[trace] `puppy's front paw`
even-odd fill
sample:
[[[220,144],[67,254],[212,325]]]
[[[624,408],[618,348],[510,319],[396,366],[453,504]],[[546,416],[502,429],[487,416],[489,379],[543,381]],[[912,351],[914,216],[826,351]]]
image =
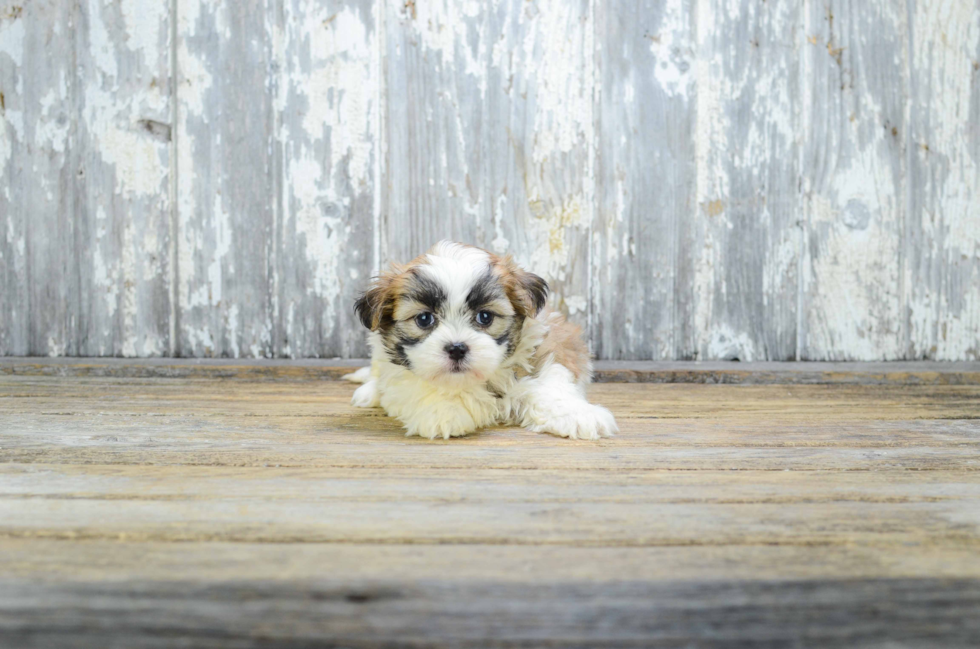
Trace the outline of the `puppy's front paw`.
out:
[[[473,431],[456,426],[443,423],[428,426],[414,431],[408,431],[405,436],[413,436],[417,435],[430,440],[442,438],[447,440],[452,437],[462,437]]]
[[[370,366],[360,368],[354,372],[345,375],[341,378],[351,382],[365,384],[371,379],[371,370]]]
[[[619,429],[612,414],[606,408],[583,401],[549,404],[555,407],[539,407],[528,413],[525,422],[526,427],[533,432],[544,432],[572,439],[595,440],[605,437],[612,437]]]
[[[446,405],[442,407],[432,407],[418,414],[416,418],[405,422],[407,431],[406,436],[418,436],[428,439],[448,439],[454,437],[461,437],[475,430],[478,426],[469,412],[460,405]]]
[[[360,386],[354,393],[351,402],[355,407],[368,408],[378,407],[380,404],[380,395],[377,386],[377,381],[371,380]]]

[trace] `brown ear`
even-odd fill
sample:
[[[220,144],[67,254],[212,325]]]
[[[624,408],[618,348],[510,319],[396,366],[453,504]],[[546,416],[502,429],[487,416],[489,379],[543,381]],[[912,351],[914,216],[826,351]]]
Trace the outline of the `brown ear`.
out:
[[[549,292],[549,288],[547,282],[538,275],[521,270],[517,272],[519,291],[522,296],[525,308],[525,315],[529,317],[534,317],[543,309],[546,303]]]
[[[397,272],[389,271],[374,279],[371,285],[355,302],[354,309],[363,325],[373,331],[378,329],[386,312],[390,311],[393,306],[394,295],[393,286]]]
[[[502,277],[502,281],[508,296],[518,313],[526,317],[535,317],[546,304],[549,291],[548,283],[538,275],[522,270],[509,256],[497,261]]]

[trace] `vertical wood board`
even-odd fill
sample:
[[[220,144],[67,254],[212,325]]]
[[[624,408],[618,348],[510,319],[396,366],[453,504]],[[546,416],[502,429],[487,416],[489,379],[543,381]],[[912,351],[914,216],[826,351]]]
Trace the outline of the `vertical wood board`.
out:
[[[911,66],[911,134],[908,145],[910,195],[909,220],[903,241],[908,260],[909,357],[943,360],[975,360],[980,358],[980,4],[953,0],[909,0],[912,39]]]
[[[56,355],[78,355],[79,278],[75,215],[76,195],[75,177],[79,155],[76,132],[75,99],[79,89],[74,73],[76,12],[74,4],[56,0],[44,0],[28,3],[3,2],[0,6],[0,135],[0,248],[3,284],[0,296],[0,354]]]
[[[799,30],[803,13],[799,2],[724,2],[720,0],[697,0],[696,125],[694,140],[697,166],[696,207],[681,221],[676,318],[679,339],[675,347],[678,358],[761,360],[793,360],[797,350],[797,294],[800,236],[798,133],[801,102],[799,72]]]
[[[87,356],[159,357],[168,353],[170,341],[170,282],[169,235],[171,212],[169,191],[171,126],[170,3],[140,0],[117,3],[92,0],[79,4],[78,18],[73,33],[76,43],[76,116],[78,122],[75,148],[79,163],[74,179],[76,198],[73,212],[77,261],[77,354]]]
[[[377,112],[379,108],[377,25],[372,1],[360,0],[317,3],[306,0],[286,0],[283,18],[283,37],[276,106],[281,126],[277,135],[282,152],[283,212],[277,242],[279,284],[278,320],[281,336],[275,353],[289,357],[366,357],[365,331],[353,313],[353,301],[366,285],[377,264],[374,247],[376,184],[375,180]]]
[[[272,0],[246,0],[239,2],[214,4],[198,0],[177,0],[178,123],[176,148],[178,229],[176,278],[179,316],[177,350],[180,355],[213,357],[267,357],[275,355],[277,288],[275,253],[290,254],[276,249],[276,235],[280,213],[278,155],[275,139],[274,86],[271,80],[278,21],[277,4]]]
[[[801,297],[804,338],[801,345],[801,359],[864,360],[902,358],[906,349],[903,323],[903,229],[906,210],[907,166],[905,162],[907,134],[908,64],[907,51],[908,33],[905,7],[895,3],[844,0],[810,4],[807,20],[806,51],[807,107],[802,180],[807,212],[806,239]]]
[[[694,93],[694,5],[688,0],[604,0],[597,3],[596,73],[600,81],[597,121],[598,150],[596,156],[597,206],[592,273],[594,309],[592,339],[596,356],[606,359],[671,359],[675,352],[675,308],[678,223],[691,217],[695,206]]]

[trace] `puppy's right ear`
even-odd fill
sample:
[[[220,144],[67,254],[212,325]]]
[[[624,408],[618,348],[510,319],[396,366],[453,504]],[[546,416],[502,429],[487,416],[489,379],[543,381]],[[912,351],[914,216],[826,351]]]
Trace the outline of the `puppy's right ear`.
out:
[[[371,285],[355,302],[354,309],[363,325],[373,331],[378,329],[385,313],[393,308],[393,286],[396,273],[387,272],[374,279]]]

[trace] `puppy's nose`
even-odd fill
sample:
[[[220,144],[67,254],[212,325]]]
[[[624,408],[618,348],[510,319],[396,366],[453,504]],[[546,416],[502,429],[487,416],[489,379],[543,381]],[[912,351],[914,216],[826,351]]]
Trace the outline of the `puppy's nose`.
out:
[[[468,352],[468,346],[463,343],[453,343],[448,345],[447,345],[445,349],[450,358],[455,361],[462,360]]]

